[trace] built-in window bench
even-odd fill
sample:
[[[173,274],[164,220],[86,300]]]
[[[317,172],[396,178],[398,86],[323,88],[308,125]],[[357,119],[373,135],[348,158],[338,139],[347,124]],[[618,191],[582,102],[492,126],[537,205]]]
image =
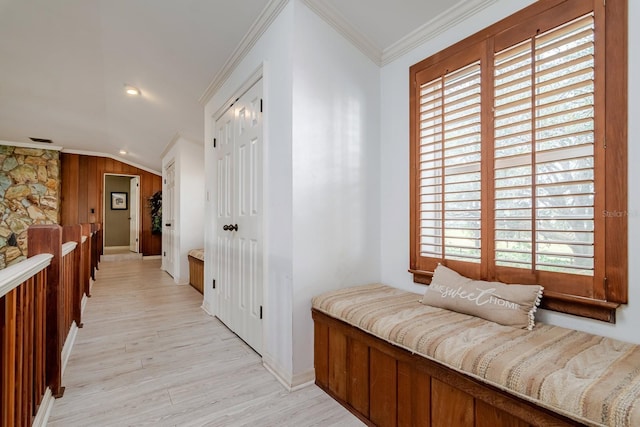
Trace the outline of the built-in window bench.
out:
[[[189,270],[189,284],[197,290],[202,294],[204,286],[204,249],[193,249],[188,252]]]
[[[569,329],[538,323],[532,331],[505,326],[475,317],[421,304],[419,295],[383,285],[369,285],[335,291],[313,298],[312,313],[315,324],[315,383],[368,424],[383,426],[407,425],[424,426],[526,426],[577,425],[640,426],[640,346]]]

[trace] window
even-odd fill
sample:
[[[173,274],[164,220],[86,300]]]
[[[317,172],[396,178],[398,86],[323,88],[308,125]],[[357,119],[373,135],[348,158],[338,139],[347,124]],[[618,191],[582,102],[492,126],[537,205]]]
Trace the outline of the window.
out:
[[[577,0],[542,0],[479,33],[411,67],[410,111],[411,141],[411,268],[416,282],[427,283],[438,262],[471,277],[513,283],[539,283],[545,287],[544,308],[615,322],[615,309],[627,300],[627,181],[626,0],[591,1]]]

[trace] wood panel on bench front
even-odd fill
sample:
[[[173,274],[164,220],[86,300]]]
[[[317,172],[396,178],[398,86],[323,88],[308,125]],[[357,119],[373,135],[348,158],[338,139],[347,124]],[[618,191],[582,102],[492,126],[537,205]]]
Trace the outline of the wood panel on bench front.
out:
[[[313,309],[315,338],[314,357],[316,384],[365,423],[372,426],[497,427],[555,426],[577,426],[581,424],[432,361],[393,345],[335,318]]]

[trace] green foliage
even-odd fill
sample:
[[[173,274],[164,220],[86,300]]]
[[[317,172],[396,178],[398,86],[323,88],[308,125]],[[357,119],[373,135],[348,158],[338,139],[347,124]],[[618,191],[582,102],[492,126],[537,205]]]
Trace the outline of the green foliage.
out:
[[[158,191],[149,198],[149,205],[151,210],[152,224],[152,234],[161,234],[162,230],[162,192]]]

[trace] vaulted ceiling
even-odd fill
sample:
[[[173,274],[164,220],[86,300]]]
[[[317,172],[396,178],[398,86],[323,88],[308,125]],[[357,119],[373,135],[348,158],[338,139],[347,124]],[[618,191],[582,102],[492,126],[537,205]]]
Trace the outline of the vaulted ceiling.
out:
[[[224,78],[234,60],[241,57],[259,28],[289,0],[0,0],[0,140],[15,142],[30,142],[29,137],[53,139],[53,144],[70,151],[99,153],[122,158],[130,162],[159,172],[161,165],[161,152],[177,135],[201,143],[204,131],[202,97]],[[390,61],[438,29],[496,0],[460,0],[456,5],[447,0],[302,0],[379,65]],[[126,84],[139,88],[142,96],[127,96],[124,90]]]

